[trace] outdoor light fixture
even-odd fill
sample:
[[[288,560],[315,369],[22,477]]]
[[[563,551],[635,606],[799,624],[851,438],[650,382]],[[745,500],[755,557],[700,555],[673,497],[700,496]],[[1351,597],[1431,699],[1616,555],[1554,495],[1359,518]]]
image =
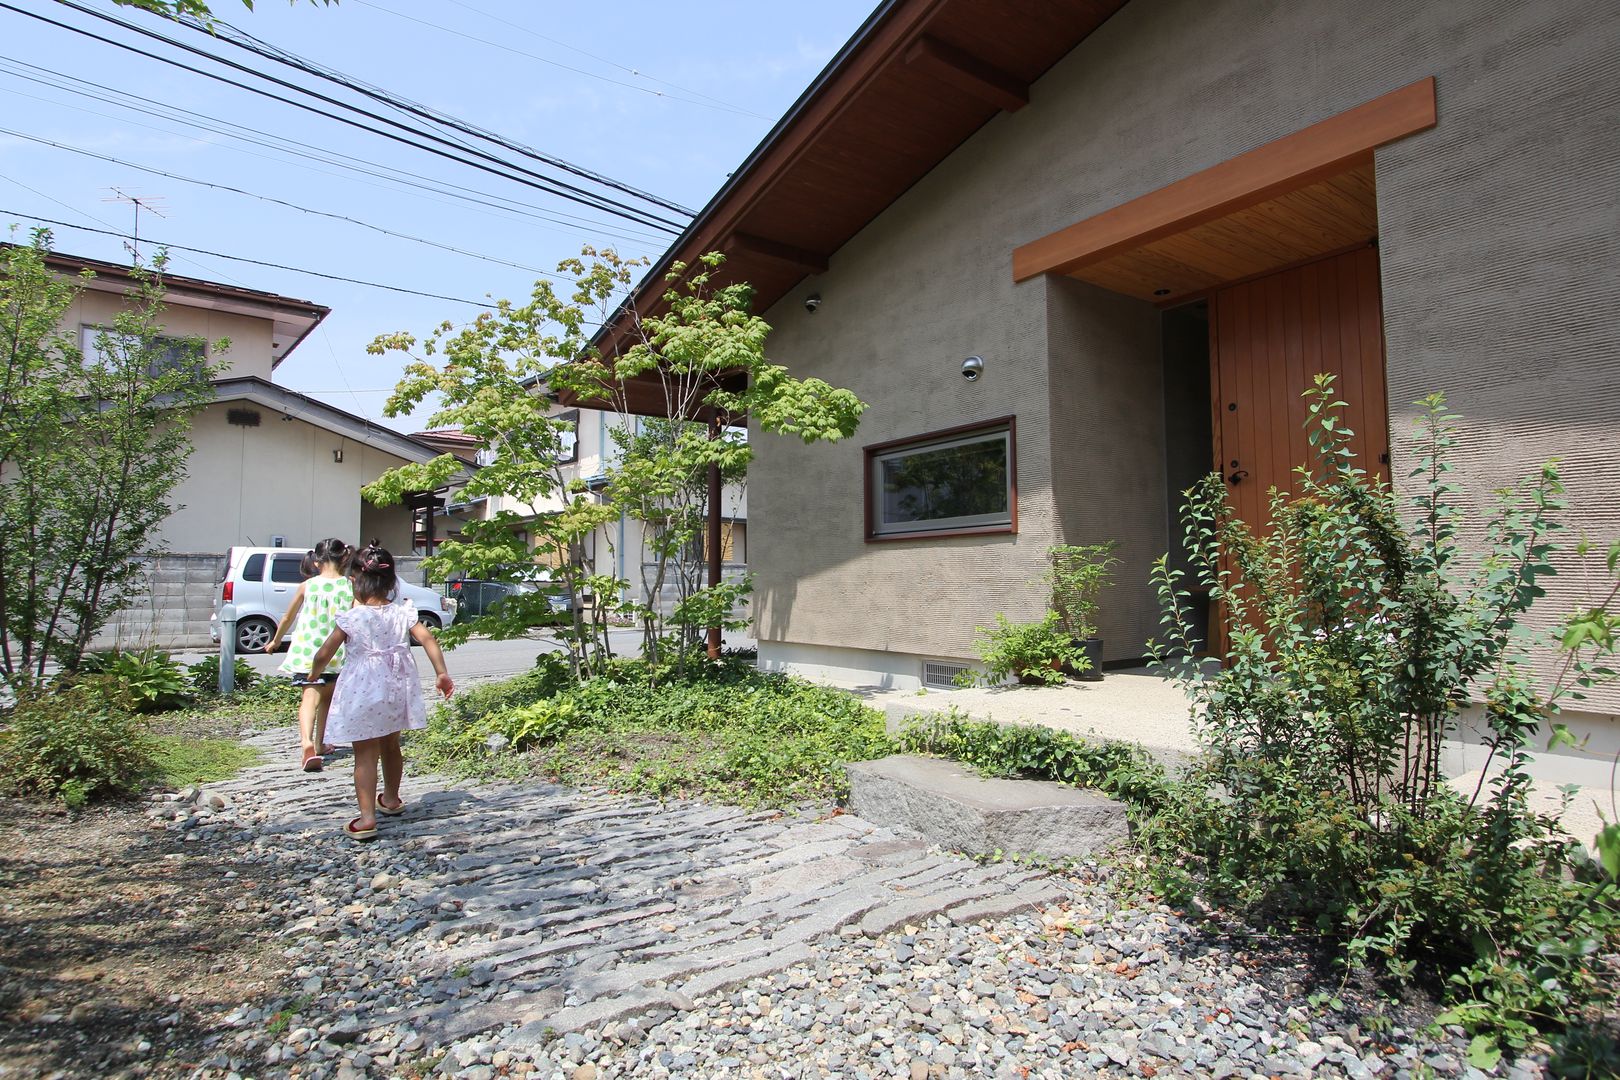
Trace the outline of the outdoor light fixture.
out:
[[[977,381],[983,371],[985,362],[982,357],[974,355],[968,357],[962,362],[961,371],[962,376],[969,382]]]
[[[1153,296],[1160,297],[1168,295],[1171,290],[1167,288],[1159,288],[1154,291]]]
[[[334,463],[342,463],[344,459],[344,452],[342,448],[337,448],[332,451]]]
[[[809,295],[804,302],[805,310],[810,313],[814,313],[822,304],[822,300],[819,293]]]

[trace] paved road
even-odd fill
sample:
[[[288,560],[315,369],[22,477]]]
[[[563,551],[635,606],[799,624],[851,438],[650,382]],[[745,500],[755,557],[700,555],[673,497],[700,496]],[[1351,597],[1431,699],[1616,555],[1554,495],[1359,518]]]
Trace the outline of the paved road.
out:
[[[510,676],[531,669],[538,653],[560,651],[561,645],[554,638],[537,633],[531,638],[498,641],[483,639],[475,640],[447,652],[447,662],[453,677],[461,684]],[[616,653],[631,656],[639,655],[641,632],[633,630],[610,631],[610,642]],[[283,661],[284,655],[251,654],[244,657],[250,665],[261,672],[274,673]],[[432,667],[420,650],[413,650],[416,656],[419,672],[431,682]],[[754,640],[742,635],[726,635],[728,647],[751,647]],[[176,656],[183,663],[193,662],[204,654],[200,652],[188,652]]]

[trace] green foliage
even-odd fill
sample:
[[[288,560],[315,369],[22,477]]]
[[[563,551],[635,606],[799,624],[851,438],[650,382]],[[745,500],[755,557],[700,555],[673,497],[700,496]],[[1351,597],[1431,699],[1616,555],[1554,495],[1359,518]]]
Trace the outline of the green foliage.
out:
[[[217,654],[211,654],[187,667],[187,676],[191,682],[194,693],[205,696],[218,693],[220,669],[220,661]],[[235,686],[238,691],[247,690],[261,681],[261,674],[240,657],[236,657],[233,665]]]
[[[1113,542],[1091,545],[1060,545],[1050,548],[1051,565],[1044,579],[1051,591],[1051,605],[1065,631],[1072,637],[1082,640],[1096,636],[1099,594],[1112,582],[1113,572],[1120,562],[1114,554],[1117,545]]]
[[[624,660],[581,684],[572,683],[567,669],[554,661],[545,669],[453,698],[432,715],[428,731],[411,736],[409,751],[424,767],[462,773],[545,774],[573,783],[595,783],[662,796],[703,796],[746,804],[784,805],[830,797],[844,790],[843,762],[886,755],[892,750],[881,716],[848,694],[775,675],[761,674],[739,660],[689,662],[686,675],[649,673],[647,662]],[[491,736],[502,750],[491,753]]]
[[[1125,742],[1092,742],[1068,733],[1039,726],[1008,725],[972,720],[952,709],[945,714],[927,717],[911,724],[899,735],[898,746],[902,752],[934,755],[962,762],[989,776],[1047,780],[1098,790],[1125,801],[1137,815],[1157,813],[1172,796],[1173,786],[1162,769],[1143,749]]]
[[[43,798],[61,797],[71,805],[136,791],[151,773],[153,765],[140,719],[92,686],[72,686],[52,692],[21,696],[5,718],[8,726],[0,737],[0,779],[19,794]]]
[[[154,779],[164,787],[176,789],[226,780],[259,761],[259,752],[232,739],[198,738],[188,736],[159,735],[149,737],[148,746],[152,756]]]
[[[1054,685],[1063,683],[1065,669],[1080,674],[1090,669],[1090,662],[1081,645],[1062,627],[1057,612],[1048,612],[1040,621],[1015,625],[998,612],[994,628],[979,627],[975,647],[988,671],[987,684],[995,685],[1010,677],[1026,682]],[[961,681],[971,683],[978,680],[969,672]]]
[[[135,651],[117,650],[83,655],[80,670],[83,674],[98,677],[97,683],[116,692],[131,711],[141,713],[162,712],[182,706],[192,697],[194,686],[187,673],[168,653],[150,647]]]
[[[42,682],[48,663],[73,672],[97,632],[147,586],[138,555],[151,554],[156,527],[173,512],[172,495],[190,454],[189,419],[212,398],[210,379],[217,368],[206,361],[204,341],[163,335],[163,256],[131,272],[134,284],[111,325],[97,334],[91,356],[81,352],[74,335],[59,328],[91,274],[64,282],[45,265],[51,234],[43,230],[33,233],[32,243],[0,248],[0,471],[7,477],[0,490],[0,676],[14,693]]]
[[[1156,563],[1167,640],[1155,647],[1157,661],[1180,673],[1194,703],[1207,758],[1145,835],[1165,888],[1208,895],[1318,928],[1341,943],[1347,963],[1376,963],[1400,979],[1421,971],[1446,975],[1453,1006],[1444,1018],[1482,1037],[1472,1055],[1484,1061],[1501,1043],[1521,1048],[1540,1030],[1570,1023],[1602,988],[1598,953],[1615,947],[1620,919],[1614,881],[1529,804],[1531,740],[1563,700],[1610,676],[1616,584],[1553,635],[1534,636],[1525,620],[1552,570],[1563,490],[1555,466],[1502,493],[1482,530],[1468,524],[1449,477],[1454,420],[1438,395],[1422,402],[1409,513],[1390,487],[1357,468],[1328,375],[1307,392],[1313,467],[1298,470],[1293,496],[1272,492],[1269,529],[1262,533],[1234,516],[1221,477],[1213,474],[1189,492],[1184,517],[1192,578],[1228,611],[1231,644],[1220,672],[1186,661],[1201,645],[1192,638],[1183,573]],[[1484,699],[1494,779],[1467,798],[1451,789],[1441,771],[1440,748],[1475,695]],[[1533,646],[1560,657],[1555,677],[1544,684],[1529,669]],[[1471,558],[1455,539],[1466,530],[1484,535],[1484,554]]]

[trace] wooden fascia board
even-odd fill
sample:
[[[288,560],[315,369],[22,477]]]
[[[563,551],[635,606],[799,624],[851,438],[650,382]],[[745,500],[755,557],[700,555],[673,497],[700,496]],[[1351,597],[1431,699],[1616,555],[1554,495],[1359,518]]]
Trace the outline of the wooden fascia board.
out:
[[[905,52],[906,63],[962,90],[1007,112],[1014,112],[1028,104],[1028,85],[965,51],[924,33]]]
[[[1018,283],[1045,273],[1064,274],[1263,201],[1285,191],[1322,179],[1369,159],[1377,147],[1434,126],[1437,121],[1434,77],[1428,77],[1299,131],[1019,247],[1013,250],[1013,279]]]

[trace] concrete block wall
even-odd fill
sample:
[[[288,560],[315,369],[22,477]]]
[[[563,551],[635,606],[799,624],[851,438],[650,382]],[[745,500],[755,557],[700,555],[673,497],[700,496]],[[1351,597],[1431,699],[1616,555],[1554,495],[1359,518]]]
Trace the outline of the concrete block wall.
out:
[[[136,649],[152,646],[169,650],[210,646],[209,626],[224,559],[222,552],[154,555],[143,560],[140,581],[136,586],[133,604],[113,617],[92,642],[92,649]]]

